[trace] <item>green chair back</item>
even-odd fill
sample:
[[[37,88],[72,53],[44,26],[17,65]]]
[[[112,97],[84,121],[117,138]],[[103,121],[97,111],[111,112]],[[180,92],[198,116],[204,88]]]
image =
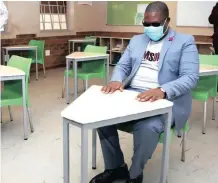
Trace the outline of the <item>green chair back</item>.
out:
[[[1,105],[3,106],[18,105],[22,105],[22,100],[18,100],[21,99],[22,99],[22,81],[20,80],[12,80],[10,81],[5,81],[4,83],[3,98],[1,98]],[[32,60],[27,58],[24,58],[19,56],[13,55],[10,59],[8,63],[8,66],[16,68],[21,70],[25,72],[26,77],[25,78],[26,94],[27,106],[29,106],[29,102],[28,87],[29,82],[28,81],[30,72],[30,68]],[[4,96],[8,96],[5,98],[8,99],[4,101]],[[17,100],[16,101],[14,104],[13,100]],[[17,94],[15,95],[13,97],[13,94]]]
[[[83,43],[81,47],[81,51],[84,51],[87,45],[93,45],[94,43]],[[94,36],[85,36],[86,37],[83,39],[87,40],[91,40],[89,39],[94,40],[95,40],[96,43],[96,39],[98,39]]]
[[[200,54],[199,56],[200,60],[200,64],[209,65],[218,66],[218,55],[204,55]]]
[[[218,76],[202,76],[202,78],[201,76],[198,84],[198,88],[199,87],[203,86],[212,87],[210,86],[215,87],[215,88],[212,93],[212,96],[215,97],[218,90],[217,82],[218,80]],[[200,64],[205,65],[217,66],[218,68],[218,55],[199,55],[200,60]]]
[[[44,49],[45,41],[43,40],[31,40],[29,43],[30,46],[37,46],[37,63],[42,64],[44,64]],[[29,51],[28,54],[29,55],[28,58],[32,58],[32,63],[36,63],[35,52],[36,51]]]
[[[83,39],[88,40],[94,40],[98,39],[94,36],[85,36],[85,38]]]
[[[105,78],[105,61],[103,60],[91,60],[93,61],[82,62],[81,72],[86,73],[101,73],[103,78],[104,76]],[[85,52],[90,52],[95,53],[106,54],[107,50],[107,47],[103,46],[99,46],[87,45],[84,51]]]

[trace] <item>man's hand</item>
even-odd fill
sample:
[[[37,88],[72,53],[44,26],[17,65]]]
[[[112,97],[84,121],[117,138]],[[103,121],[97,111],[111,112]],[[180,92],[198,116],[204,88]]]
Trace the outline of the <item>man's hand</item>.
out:
[[[102,87],[101,91],[107,94],[110,93],[110,94],[115,92],[116,90],[120,90],[122,92],[124,87],[123,86],[121,82],[113,81],[111,82],[109,82],[108,85],[107,85],[103,87]]]
[[[138,95],[136,99],[142,102],[149,101],[153,102],[154,101],[161,99],[163,99],[165,95],[165,93],[159,88],[155,88],[157,89],[151,89],[147,91],[143,92]]]

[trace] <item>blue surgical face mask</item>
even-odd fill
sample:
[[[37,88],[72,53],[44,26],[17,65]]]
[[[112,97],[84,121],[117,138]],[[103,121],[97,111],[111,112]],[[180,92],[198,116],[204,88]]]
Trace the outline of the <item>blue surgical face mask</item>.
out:
[[[151,40],[156,41],[160,40],[164,35],[168,28],[168,26],[165,32],[164,31],[164,26],[166,21],[165,19],[164,25],[156,27],[152,26],[144,27],[144,32]]]

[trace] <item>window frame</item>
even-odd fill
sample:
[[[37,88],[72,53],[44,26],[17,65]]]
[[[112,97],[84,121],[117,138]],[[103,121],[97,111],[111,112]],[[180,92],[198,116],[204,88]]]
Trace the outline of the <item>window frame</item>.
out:
[[[58,4],[56,5],[51,5],[50,2],[52,1],[48,1],[47,0],[48,4],[41,4],[41,2],[46,2],[44,1],[39,1],[39,26],[40,32],[50,32],[48,31],[56,32],[60,32],[69,31],[69,23],[68,19],[69,21],[68,14],[68,1],[62,1],[67,3],[66,4],[65,7],[63,4],[63,6]],[[44,9],[46,5],[47,7],[48,5],[49,9],[53,6],[57,7],[57,10],[59,10],[60,6],[65,9],[66,12],[64,13],[59,14],[61,13],[57,12],[59,13],[45,13],[45,9],[43,13],[42,13],[41,12],[41,7],[42,9],[44,5]],[[43,14],[46,15],[50,15],[50,20],[51,20],[50,22],[46,22],[43,20],[41,22],[41,15],[43,19],[43,15]],[[51,17],[54,15],[58,15],[58,17],[59,21],[55,22],[52,21],[53,18]],[[52,28],[50,29],[45,29],[45,23],[50,23]],[[53,29],[54,23],[58,23],[60,29]],[[65,16],[65,22],[60,21],[60,15],[63,15]],[[61,24],[64,23],[66,24],[66,29],[61,29]],[[41,24],[43,24],[43,29],[41,29]],[[55,1],[58,2],[60,1]]]

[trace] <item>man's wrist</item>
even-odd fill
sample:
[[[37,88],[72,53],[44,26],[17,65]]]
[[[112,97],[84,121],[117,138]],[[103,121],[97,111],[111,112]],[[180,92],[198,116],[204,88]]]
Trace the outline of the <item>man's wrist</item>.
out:
[[[163,92],[164,96],[164,99],[167,98],[166,92],[163,88],[159,87],[159,89]]]

